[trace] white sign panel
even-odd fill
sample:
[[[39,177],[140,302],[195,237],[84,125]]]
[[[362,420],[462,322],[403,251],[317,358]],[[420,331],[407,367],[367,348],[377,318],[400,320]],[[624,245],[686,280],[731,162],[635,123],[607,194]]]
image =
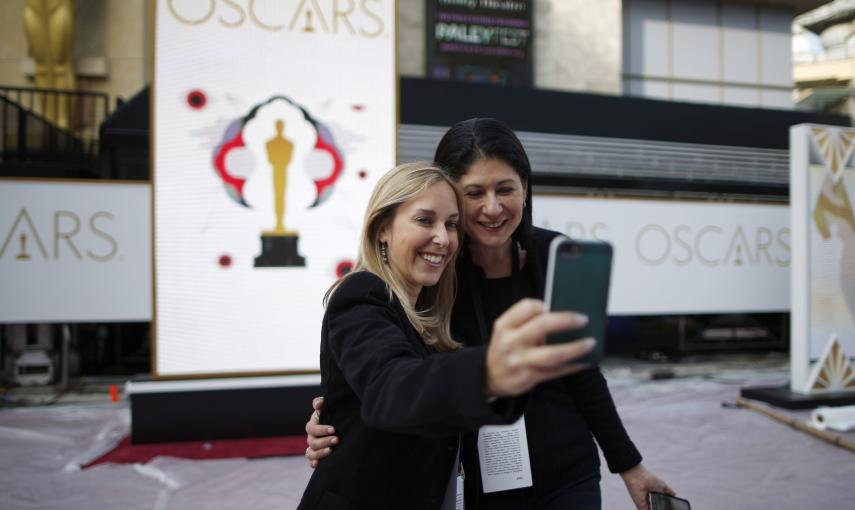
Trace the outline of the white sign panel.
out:
[[[156,293],[156,375],[161,376],[209,375],[317,370],[323,295],[329,286],[354,264],[365,205],[376,180],[395,165],[397,100],[395,0],[283,2],[279,0],[223,2],[180,0],[159,0],[156,4],[155,68],[153,94],[154,116],[155,263]]]
[[[0,323],[59,322],[149,321],[151,317],[151,259],[150,188],[149,184],[15,180],[2,179],[0,183]]]
[[[770,312],[788,311],[789,307],[790,230],[787,206],[773,205],[627,199],[597,199],[567,196],[535,195],[534,225],[562,232],[572,237],[604,240],[611,242],[615,250],[608,312],[615,315]]]
[[[803,393],[855,391],[855,364],[850,357],[855,355],[855,206],[855,161],[855,130],[830,126],[801,125],[791,128],[791,213],[793,232],[791,371],[791,390]]]

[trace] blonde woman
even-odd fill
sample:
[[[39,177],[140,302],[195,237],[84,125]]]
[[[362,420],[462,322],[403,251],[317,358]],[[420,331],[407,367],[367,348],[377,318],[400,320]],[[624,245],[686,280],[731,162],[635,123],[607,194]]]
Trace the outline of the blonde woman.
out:
[[[546,313],[540,300],[525,299],[497,318],[490,345],[464,349],[451,337],[449,324],[455,289],[454,264],[461,241],[458,226],[462,204],[461,194],[443,170],[425,162],[398,166],[378,181],[367,208],[356,270],[336,283],[328,292],[321,339],[321,374],[325,402],[323,420],[348,439],[313,474],[298,508],[374,509],[379,508],[435,509],[453,508],[458,495],[459,434],[486,424],[511,423],[522,413],[522,399],[506,398],[523,394],[538,383],[577,371],[565,363],[587,353],[593,344],[588,340],[557,346],[544,346],[544,337],[551,332],[582,327],[586,318],[571,313]]]

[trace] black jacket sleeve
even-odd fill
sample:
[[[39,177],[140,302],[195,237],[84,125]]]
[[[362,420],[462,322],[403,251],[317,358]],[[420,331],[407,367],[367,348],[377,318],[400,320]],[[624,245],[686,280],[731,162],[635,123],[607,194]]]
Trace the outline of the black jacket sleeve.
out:
[[[621,421],[610,393],[606,381],[599,368],[596,366],[565,378],[566,385],[574,399],[580,412],[600,447],[607,462],[609,469],[612,473],[621,473],[641,463],[642,456],[629,437]]]
[[[622,423],[602,372],[597,366],[567,377],[564,381],[580,412],[603,452],[611,472],[620,474],[642,462],[642,456],[629,437]],[[538,265],[532,268],[541,281],[545,281],[549,245],[554,238],[562,234],[544,229],[534,228],[537,241],[536,255],[533,259]]]
[[[367,274],[350,276],[334,294],[327,308],[326,340],[329,355],[340,370],[347,384],[360,400],[362,420],[369,426],[397,432],[431,436],[441,436],[474,429],[485,424],[510,423],[519,416],[522,407],[498,415],[497,407],[489,405],[484,394],[486,347],[467,348],[455,353],[436,353],[424,345],[396,302],[390,299],[386,286],[378,276]]]

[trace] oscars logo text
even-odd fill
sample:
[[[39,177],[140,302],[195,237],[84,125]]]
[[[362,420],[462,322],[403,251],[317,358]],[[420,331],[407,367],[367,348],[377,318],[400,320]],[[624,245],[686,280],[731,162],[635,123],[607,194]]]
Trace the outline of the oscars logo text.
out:
[[[26,208],[21,208],[2,235],[0,247],[0,260],[8,259],[19,261],[28,261],[38,258],[42,260],[59,260],[69,257],[79,260],[87,259],[97,262],[107,262],[116,258],[119,248],[118,240],[109,233],[110,223],[115,219],[112,213],[105,211],[97,211],[85,218],[73,211],[57,210],[52,213],[52,222],[48,225],[35,223]]]
[[[383,2],[379,0],[301,0],[297,2],[288,2],[283,0],[260,2],[256,0],[209,0],[200,2],[196,0],[167,0],[168,11],[174,19],[185,25],[193,26],[213,22],[227,28],[237,28],[250,27],[276,32],[282,31],[337,35],[342,34],[361,37],[374,38],[387,34],[384,22],[378,13]]]

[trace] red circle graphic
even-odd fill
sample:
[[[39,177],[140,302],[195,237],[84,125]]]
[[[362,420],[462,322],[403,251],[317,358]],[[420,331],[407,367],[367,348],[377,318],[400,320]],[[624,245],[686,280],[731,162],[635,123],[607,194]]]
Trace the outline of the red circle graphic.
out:
[[[190,107],[196,109],[200,109],[204,107],[207,101],[206,95],[202,91],[198,90],[194,90],[187,94],[187,102]]]
[[[353,262],[349,260],[343,260],[337,264],[335,272],[336,272],[336,277],[340,278],[346,275],[353,270]]]

